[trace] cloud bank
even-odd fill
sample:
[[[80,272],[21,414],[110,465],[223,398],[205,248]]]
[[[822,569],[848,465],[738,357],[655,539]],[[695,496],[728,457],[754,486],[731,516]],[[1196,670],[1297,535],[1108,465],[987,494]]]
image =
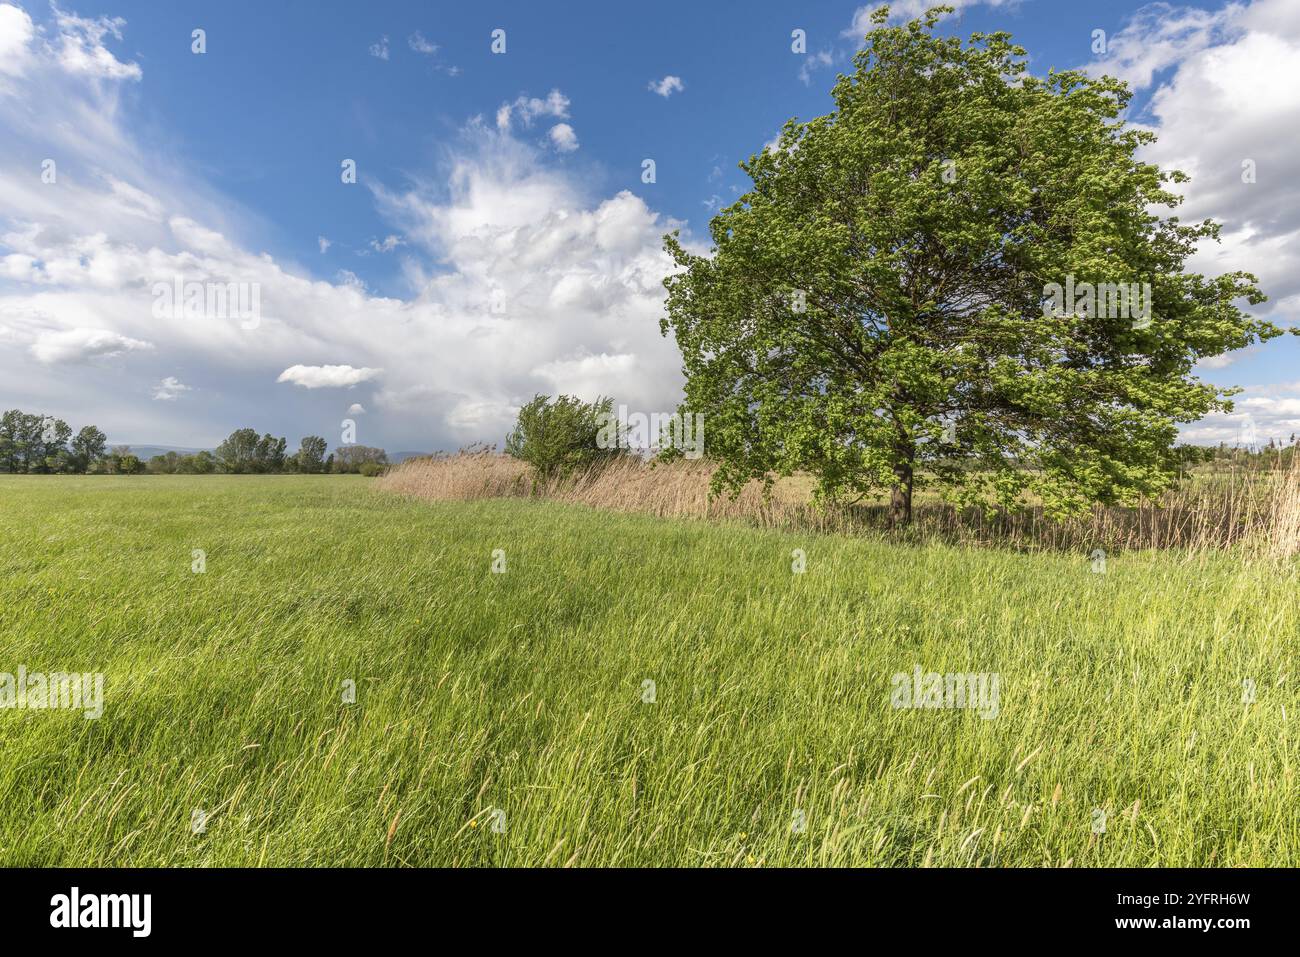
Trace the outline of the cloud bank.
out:
[[[124,84],[148,85],[146,71],[109,50],[129,29],[121,19],[86,20],[62,14],[39,28],[19,6],[0,5],[0,271],[0,372],[9,402],[99,424],[114,438],[192,445],[213,443],[237,426],[325,435],[333,443],[344,410],[363,404],[370,412],[356,441],[400,448],[448,448],[476,440],[501,441],[519,407],[537,392],[614,395],[640,409],[671,410],[680,399],[679,356],[658,328],[669,261],[661,249],[662,233],[673,227],[629,192],[592,198],[580,175],[555,169],[549,156],[578,149],[578,134],[569,121],[553,125],[543,142],[528,141],[528,129],[541,120],[568,120],[571,102],[560,90],[504,104],[493,127],[471,118],[440,162],[399,184],[365,183],[394,233],[353,245],[398,256],[411,291],[401,298],[373,295],[352,275],[326,281],[251,244],[242,211],[191,171],[158,164],[121,101]],[[204,289],[210,301],[201,315],[158,316],[153,289],[178,282]],[[255,323],[210,308],[215,289],[234,298],[254,292],[259,314]],[[42,181],[44,157],[56,159],[56,180]],[[176,403],[195,389],[203,400]]]

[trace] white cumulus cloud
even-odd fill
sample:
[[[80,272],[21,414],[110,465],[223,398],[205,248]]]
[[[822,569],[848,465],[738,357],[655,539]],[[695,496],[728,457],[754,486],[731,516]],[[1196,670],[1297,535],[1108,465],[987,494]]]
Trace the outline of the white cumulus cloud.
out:
[[[324,388],[350,387],[371,379],[380,374],[383,370],[374,368],[356,368],[349,365],[333,365],[311,366],[298,364],[285,369],[276,380],[280,383],[292,383],[309,389]]]
[[[153,390],[152,399],[159,401],[174,401],[185,392],[191,391],[191,387],[182,383],[177,377],[169,376],[161,380]]]
[[[439,47],[425,38],[420,31],[416,30],[408,39],[408,45],[415,52],[427,55],[431,55],[437,52]]]
[[[64,12],[52,4],[60,34],[59,61],[68,72],[106,79],[140,79],[142,71],[138,64],[121,62],[104,44],[104,39],[109,36],[120,41],[126,21],[119,17],[84,18]]]
[[[31,354],[40,362],[48,364],[83,362],[95,358],[120,356],[124,353],[154,348],[151,343],[119,334],[110,330],[90,328],[74,328],[58,331],[49,331],[40,333],[30,347]]]
[[[34,25],[29,15],[21,7],[0,3],[0,74],[18,75],[22,73],[30,55],[29,45],[34,35]]]
[[[684,84],[680,77],[673,75],[667,75],[657,81],[651,80],[648,86],[649,90],[662,97],[667,98],[675,92],[681,92],[685,89]]]
[[[854,12],[850,26],[843,31],[841,35],[859,41],[874,28],[871,18],[875,11],[882,6],[889,6],[889,22],[896,23],[907,21],[921,17],[932,7],[942,5],[935,0],[887,0],[858,7]],[[965,8],[982,5],[994,8],[1015,6],[1021,0],[943,0],[943,5],[953,7],[958,14]]]
[[[566,123],[560,123],[552,127],[549,134],[552,143],[559,152],[572,152],[579,148],[578,138],[572,127]]]
[[[566,120],[569,116],[570,99],[557,89],[553,89],[545,98],[530,97],[522,94],[512,103],[503,104],[498,110],[496,117],[498,129],[509,132],[515,119],[528,128],[539,117],[551,117]]]

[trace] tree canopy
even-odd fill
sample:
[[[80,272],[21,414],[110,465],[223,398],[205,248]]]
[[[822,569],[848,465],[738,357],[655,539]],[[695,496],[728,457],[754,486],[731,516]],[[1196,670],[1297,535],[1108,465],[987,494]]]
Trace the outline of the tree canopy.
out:
[[[74,438],[72,429],[64,420],[40,413],[28,413],[12,408],[0,415],[0,472],[46,474],[69,472],[84,472],[94,460],[103,455],[105,438],[95,426],[85,426]]]
[[[932,482],[957,502],[1015,506],[1033,494],[1055,515],[1071,514],[1091,502],[1122,503],[1156,493],[1176,480],[1176,425],[1230,407],[1229,394],[1193,376],[1195,362],[1282,333],[1235,305],[1265,300],[1250,273],[1236,272],[1211,278],[1185,271],[1187,256],[1220,229],[1211,221],[1189,224],[1162,213],[1182,201],[1170,187],[1188,178],[1138,159],[1154,135],[1123,121],[1130,91],[1119,81],[1067,70],[1034,77],[1009,33],[973,34],[967,43],[934,32],[946,7],[904,25],[888,27],[881,9],[851,72],[834,84],[834,112],[807,122],[788,121],[777,143],[740,164],[753,181],[749,191],[711,221],[712,253],[695,254],[670,235],[665,244],[680,268],[665,281],[669,294],[662,330],[674,334],[684,359],[686,408],[707,415],[706,453],[719,461],[714,490],[804,469],[817,475],[820,498],[843,502],[890,489],[895,520],[910,520],[913,488]]]

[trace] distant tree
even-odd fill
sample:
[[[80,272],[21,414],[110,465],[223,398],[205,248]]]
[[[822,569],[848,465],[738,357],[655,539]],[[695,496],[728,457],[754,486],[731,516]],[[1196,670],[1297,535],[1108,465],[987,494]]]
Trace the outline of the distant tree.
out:
[[[350,445],[339,447],[333,457],[333,470],[338,473],[349,473],[354,474],[359,472],[363,464],[368,463],[384,466],[388,463],[387,455],[385,450],[361,445]]]
[[[888,490],[894,523],[910,521],[914,487],[933,483],[961,503],[1014,508],[1033,496],[1055,516],[1078,513],[1091,502],[1127,503],[1167,488],[1177,477],[1176,426],[1231,407],[1227,392],[1194,376],[1195,363],[1282,333],[1234,304],[1265,299],[1248,272],[1208,277],[1184,270],[1191,252],[1220,231],[1214,222],[1183,223],[1161,211],[1182,201],[1169,184],[1188,180],[1140,159],[1155,134],[1125,121],[1131,93],[1121,81],[1072,70],[1030,75],[1024,51],[1004,32],[977,34],[968,42],[934,34],[942,9],[902,26],[886,26],[888,8],[881,6],[852,69],[834,84],[834,112],[807,122],[788,121],[777,144],[741,164],[753,186],[711,222],[712,254],[696,255],[669,235],[665,244],[679,267],[666,281],[669,293],[663,332],[673,331],[684,360],[686,409],[707,416],[709,455],[719,461],[714,490],[804,470],[816,476],[822,499],[850,501]]]
[[[233,432],[216,450],[216,457],[223,471],[232,474],[257,473],[276,473],[284,471],[286,440],[267,433],[259,437],[254,429],[244,428]]]
[[[595,403],[586,403],[572,396],[560,395],[552,401],[549,396],[538,394],[520,409],[515,428],[505,439],[505,453],[530,464],[541,481],[564,475],[623,454],[619,448],[601,448],[599,440],[602,429],[612,412],[613,398],[599,397]]]
[[[1178,463],[1180,477],[1187,477],[1197,465],[1213,461],[1215,454],[1215,449],[1193,445],[1179,445],[1174,447],[1174,454]]]
[[[297,454],[297,471],[308,474],[315,474],[323,471],[327,446],[326,440],[318,436],[311,435],[302,438],[299,450]]]
[[[92,424],[81,429],[71,443],[73,468],[79,472],[87,472],[93,463],[104,456],[106,444],[106,435]]]
[[[120,456],[118,459],[118,474],[133,475],[145,472],[145,465],[138,456],[129,453]]]
[[[18,420],[22,413],[18,410],[7,410],[0,417],[0,471],[12,473],[17,471],[18,455],[17,437],[18,433]]]
[[[72,434],[71,428],[65,421],[49,416],[39,415],[34,417],[39,421],[39,432],[33,441],[32,450],[32,470],[44,474],[68,470],[70,456],[68,442]]]
[[[175,474],[181,471],[183,461],[183,457],[175,451],[170,451],[153,457],[149,461],[147,468],[149,472],[160,474]]]
[[[45,446],[43,439],[45,417],[39,414],[19,413],[18,432],[18,449],[21,460],[20,471],[31,473],[44,470]]]
[[[120,474],[122,471],[122,464],[124,459],[128,457],[134,457],[131,448],[125,445],[118,445],[110,448],[108,452],[104,457],[105,471],[109,474]]]
[[[279,473],[284,470],[285,454],[287,443],[285,437],[277,438],[268,433],[258,440],[255,452],[255,463],[254,470],[260,473]]]
[[[203,450],[191,455],[180,456],[176,464],[176,473],[181,474],[192,474],[199,475],[210,474],[218,469],[218,462],[211,452]]]
[[[217,447],[215,455],[223,471],[232,474],[240,474],[255,471],[259,439],[255,429],[243,428],[235,431]]]

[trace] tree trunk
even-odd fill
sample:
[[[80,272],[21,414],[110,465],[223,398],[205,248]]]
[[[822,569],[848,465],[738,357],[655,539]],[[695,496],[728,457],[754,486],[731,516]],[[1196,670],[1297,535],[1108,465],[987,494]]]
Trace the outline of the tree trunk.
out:
[[[894,467],[895,481],[891,491],[890,514],[890,527],[908,526],[912,518],[912,503],[914,479],[913,472],[913,460],[914,450],[910,449],[905,451],[906,457]]]

